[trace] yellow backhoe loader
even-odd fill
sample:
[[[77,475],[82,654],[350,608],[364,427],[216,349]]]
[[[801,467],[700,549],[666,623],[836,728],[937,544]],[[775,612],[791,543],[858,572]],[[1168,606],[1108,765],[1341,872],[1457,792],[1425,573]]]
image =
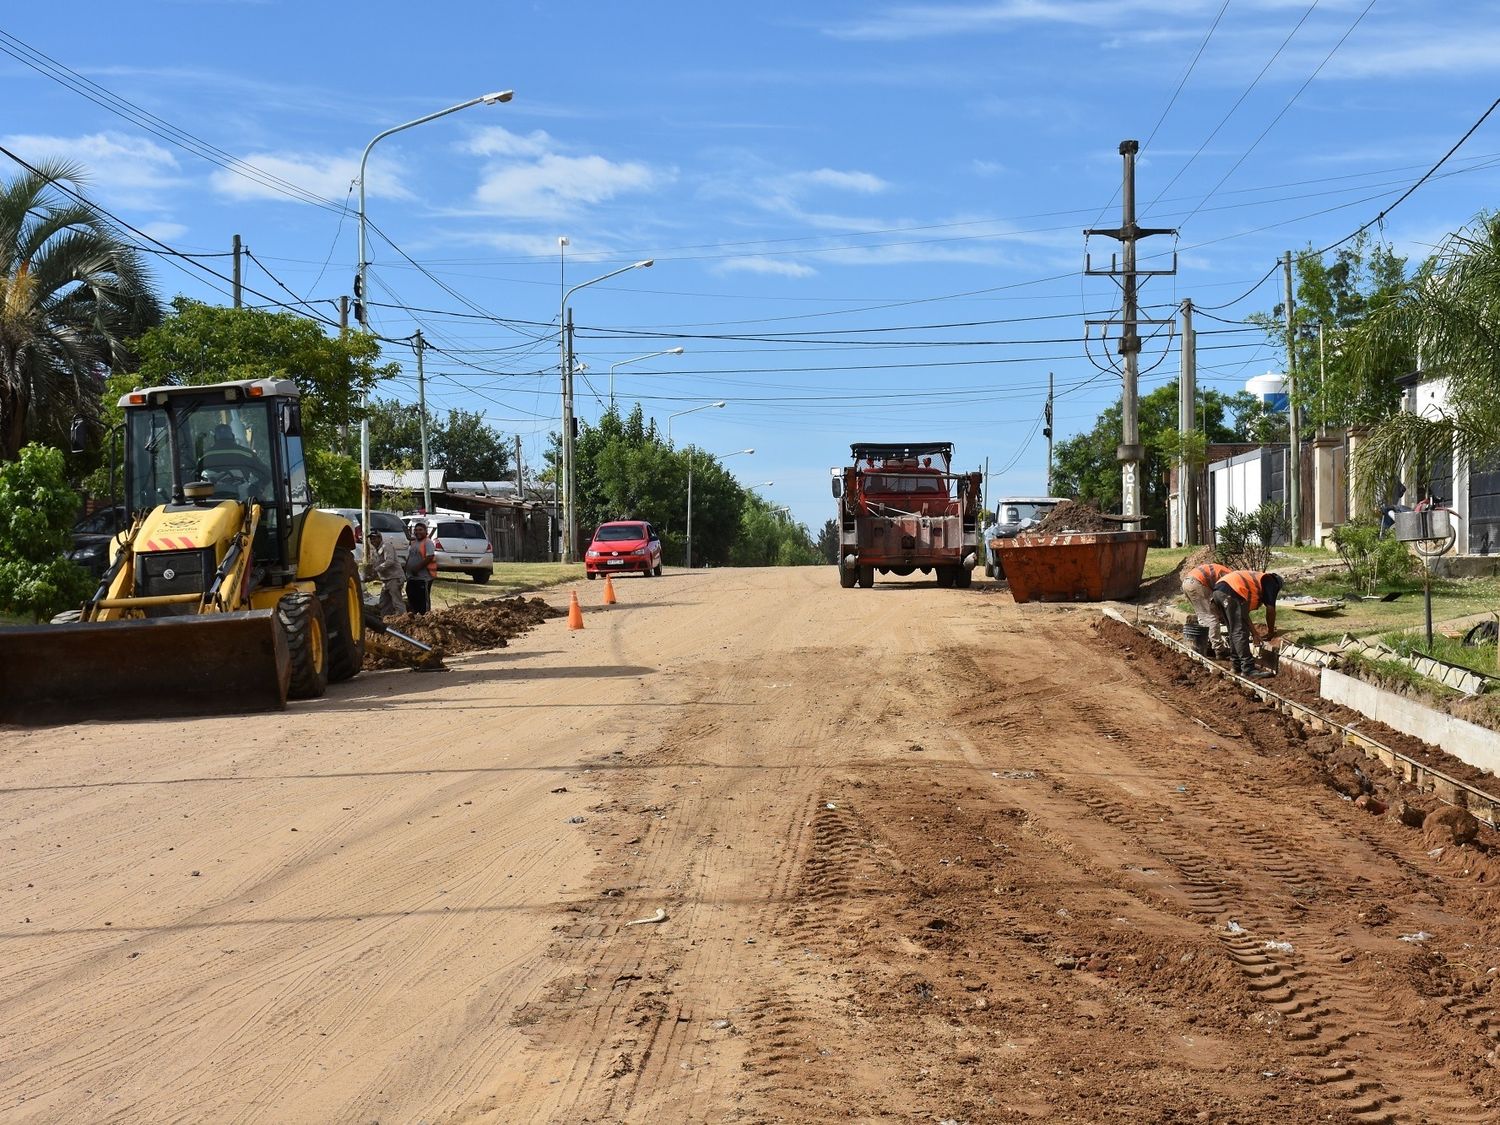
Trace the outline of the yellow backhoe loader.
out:
[[[350,522],[312,507],[302,446],[299,392],[292,381],[267,379],[200,386],[151,388],[124,395],[124,485],[129,527],[112,545],[110,565],[76,622],[0,630],[0,721],[26,724],[101,718],[247,712],[284,708],[288,699],[321,696],[328,683],[357,675],[364,658],[364,614]]]

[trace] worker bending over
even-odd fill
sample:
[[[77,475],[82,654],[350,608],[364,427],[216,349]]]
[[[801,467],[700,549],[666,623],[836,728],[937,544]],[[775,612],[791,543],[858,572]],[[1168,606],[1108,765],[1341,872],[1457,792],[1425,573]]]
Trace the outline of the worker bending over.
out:
[[[1211,562],[1196,567],[1189,571],[1182,580],[1182,592],[1189,603],[1200,625],[1206,628],[1209,643],[1216,658],[1223,659],[1228,654],[1222,632],[1226,623],[1221,612],[1212,600],[1212,590],[1220,580],[1231,572],[1231,568],[1225,565]]]
[[[1255,664],[1250,648],[1252,629],[1250,614],[1263,604],[1266,609],[1266,640],[1275,635],[1275,602],[1284,584],[1282,578],[1274,573],[1238,570],[1223,575],[1213,588],[1212,601],[1220,609],[1227,624],[1233,669],[1236,673],[1255,678],[1271,677],[1274,673]]]

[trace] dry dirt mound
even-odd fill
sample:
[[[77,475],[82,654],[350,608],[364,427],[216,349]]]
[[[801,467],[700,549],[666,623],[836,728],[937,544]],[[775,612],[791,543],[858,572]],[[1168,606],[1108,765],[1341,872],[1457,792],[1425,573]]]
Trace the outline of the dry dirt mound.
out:
[[[1031,535],[1052,535],[1070,532],[1094,532],[1117,531],[1121,529],[1122,518],[1101,513],[1097,505],[1091,502],[1064,500],[1051,510],[1038,525],[1025,533]]]
[[[466,603],[425,615],[408,614],[386,619],[387,626],[433,647],[439,657],[463,652],[506,646],[508,638],[520,635],[545,620],[565,615],[565,611],[552,607],[540,598],[517,598],[495,598]],[[411,666],[410,648],[398,640],[368,644],[364,665],[365,670]]]

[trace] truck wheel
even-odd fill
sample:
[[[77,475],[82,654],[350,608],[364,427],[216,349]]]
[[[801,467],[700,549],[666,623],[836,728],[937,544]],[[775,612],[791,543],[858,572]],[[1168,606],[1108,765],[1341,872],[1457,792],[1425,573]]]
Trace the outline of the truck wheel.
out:
[[[315,595],[302,591],[292,591],[277,602],[276,613],[287,639],[291,666],[289,698],[318,698],[324,694],[328,681],[328,668],[325,624],[321,604]]]
[[[352,553],[346,548],[336,548],[328,569],[315,580],[317,599],[321,603],[323,621],[326,628],[327,681],[340,682],[351,678],[361,671],[365,648],[362,587]]]
[[[957,568],[954,574],[954,586],[957,588],[970,588],[972,584],[973,573],[971,569],[962,566]]]
[[[838,564],[838,569],[840,586],[845,589],[854,587],[858,577],[854,569]]]
[[[955,577],[955,568],[948,566],[938,566],[936,569],[936,585],[940,588],[950,588],[954,585]]]
[[[875,580],[875,575],[874,568],[869,566],[862,566],[858,568],[858,585],[862,588],[867,589],[873,587]]]

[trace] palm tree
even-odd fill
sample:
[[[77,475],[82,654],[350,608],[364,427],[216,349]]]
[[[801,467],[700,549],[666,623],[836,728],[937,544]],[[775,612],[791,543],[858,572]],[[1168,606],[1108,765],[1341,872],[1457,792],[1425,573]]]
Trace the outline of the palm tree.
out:
[[[129,362],[125,342],[161,320],[161,308],[149,285],[138,254],[91,206],[57,185],[77,185],[83,180],[80,168],[50,160],[0,186],[0,461],[14,460],[29,439],[65,433],[67,419],[76,414],[95,417],[104,376]]]
[[[1450,235],[1389,303],[1373,312],[1347,335],[1344,344],[1345,357],[1364,373],[1391,369],[1392,360],[1415,353],[1421,372],[1446,379],[1446,409],[1434,417],[1402,411],[1377,424],[1360,447],[1355,480],[1360,497],[1369,502],[1406,469],[1432,466],[1451,454],[1475,466],[1500,456],[1500,216],[1482,213],[1469,228]]]

